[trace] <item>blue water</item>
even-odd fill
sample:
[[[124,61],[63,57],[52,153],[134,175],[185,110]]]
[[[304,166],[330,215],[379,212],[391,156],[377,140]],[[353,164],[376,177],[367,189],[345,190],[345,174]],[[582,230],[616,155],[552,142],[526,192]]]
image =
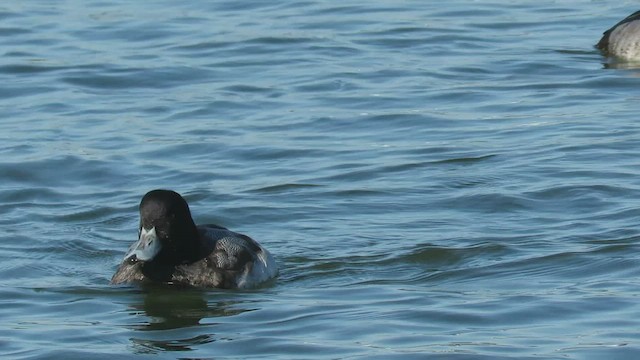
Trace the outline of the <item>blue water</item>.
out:
[[[120,358],[203,359],[639,359],[640,254],[640,70],[610,62],[593,48],[603,31],[638,8],[633,1],[357,1],[213,1],[209,2],[51,1],[4,1],[0,7],[0,353],[2,359],[109,359]],[[137,204],[144,193],[153,188],[173,188],[188,199],[196,221],[217,223],[252,236],[275,254],[282,273],[274,284],[248,291],[182,289],[108,285],[109,280],[138,231]]]

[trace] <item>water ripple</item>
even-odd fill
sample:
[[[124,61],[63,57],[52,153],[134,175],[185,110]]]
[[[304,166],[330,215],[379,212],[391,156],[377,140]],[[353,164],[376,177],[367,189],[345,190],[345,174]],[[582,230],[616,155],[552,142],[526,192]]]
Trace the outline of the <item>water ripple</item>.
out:
[[[89,1],[78,7],[76,3],[6,2],[0,12],[2,122],[0,126],[0,318],[0,352],[16,359],[137,357],[194,358],[385,358],[499,359],[568,358],[638,358],[636,345],[638,218],[638,71],[600,55],[593,46],[604,30],[629,13],[618,4],[586,3],[578,7],[552,2],[348,2],[174,2],[159,0],[155,3]],[[139,197],[153,188],[172,188],[185,195],[197,223],[218,223],[256,238],[274,254],[282,270],[278,279],[258,289],[239,291],[179,289],[169,286],[108,286],[108,280],[137,234]]]

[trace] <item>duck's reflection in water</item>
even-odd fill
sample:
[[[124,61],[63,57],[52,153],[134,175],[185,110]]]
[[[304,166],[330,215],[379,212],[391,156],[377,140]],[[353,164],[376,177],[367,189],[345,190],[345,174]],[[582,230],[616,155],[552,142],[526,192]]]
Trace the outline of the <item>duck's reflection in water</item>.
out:
[[[249,307],[243,308],[237,298],[229,295],[234,293],[212,290],[188,289],[163,286],[143,287],[141,302],[130,304],[131,309],[145,321],[131,325],[132,329],[146,333],[138,337],[131,338],[134,353],[155,353],[165,351],[191,351],[195,346],[217,341],[216,334],[212,332],[216,324],[215,318],[233,316],[253,309]],[[202,324],[202,319],[207,319],[206,324]],[[228,298],[235,298],[235,302]]]

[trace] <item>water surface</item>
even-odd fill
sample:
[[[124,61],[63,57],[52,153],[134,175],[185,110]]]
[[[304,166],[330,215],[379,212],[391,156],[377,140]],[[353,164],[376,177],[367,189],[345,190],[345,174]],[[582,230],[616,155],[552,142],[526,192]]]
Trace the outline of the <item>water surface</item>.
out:
[[[0,353],[7,359],[101,359],[150,357],[190,359],[260,358],[277,359],[636,359],[640,354],[638,280],[640,177],[639,70],[611,63],[593,48],[603,31],[637,9],[635,2],[547,1],[490,2],[356,1],[246,1],[201,3],[100,1],[15,2],[0,4],[0,103]],[[137,231],[137,205],[142,195],[152,188],[171,188],[185,195],[197,222],[214,222],[254,237],[275,255],[282,271],[277,281],[255,290],[229,291],[107,285]]]

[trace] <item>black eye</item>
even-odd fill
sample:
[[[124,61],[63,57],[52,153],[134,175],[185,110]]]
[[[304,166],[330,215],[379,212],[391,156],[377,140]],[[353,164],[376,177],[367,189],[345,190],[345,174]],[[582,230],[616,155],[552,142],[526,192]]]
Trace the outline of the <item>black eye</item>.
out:
[[[138,262],[137,256],[135,254],[133,255],[132,256],[128,258],[128,263],[130,264],[134,264]]]

